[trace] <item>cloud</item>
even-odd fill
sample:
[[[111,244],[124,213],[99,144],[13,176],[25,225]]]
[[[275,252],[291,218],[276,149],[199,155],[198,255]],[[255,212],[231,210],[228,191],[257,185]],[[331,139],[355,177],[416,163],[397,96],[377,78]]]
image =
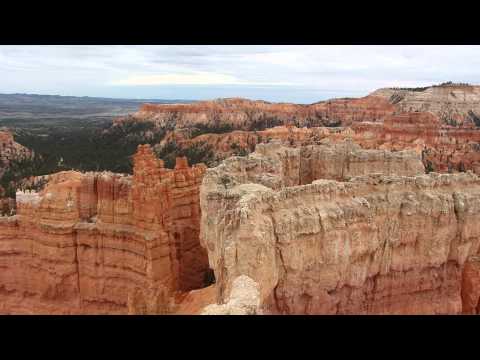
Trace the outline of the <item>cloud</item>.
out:
[[[189,94],[193,96],[230,96],[237,93],[247,97],[284,101],[315,98],[334,95],[339,96],[356,96],[365,95],[379,87],[396,86],[423,86],[446,81],[460,81],[480,84],[480,46],[277,46],[273,45],[211,46],[97,46],[0,46],[0,92],[52,93],[70,95],[111,96],[138,97],[140,93],[153,98],[166,95],[179,99]],[[203,89],[201,94],[197,91],[199,87]]]
[[[233,76],[219,73],[195,72],[196,73],[182,74],[143,75],[131,76],[124,79],[111,81],[110,85],[131,86],[139,86],[168,85],[239,85],[262,86],[287,86],[291,84],[284,82],[254,82],[241,80]]]

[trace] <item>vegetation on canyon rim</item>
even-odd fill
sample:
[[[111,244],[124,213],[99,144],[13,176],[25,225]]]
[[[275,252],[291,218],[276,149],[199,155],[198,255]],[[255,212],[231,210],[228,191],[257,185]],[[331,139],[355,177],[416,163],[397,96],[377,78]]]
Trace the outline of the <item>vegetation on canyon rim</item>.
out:
[[[163,159],[167,168],[174,167],[176,156],[185,156],[190,164],[205,163],[208,167],[218,164],[217,149],[205,141],[177,143],[175,139],[166,141],[159,146],[169,132],[178,130],[177,121],[182,117],[181,111],[174,110],[161,125],[147,119],[139,120],[131,110],[136,104],[131,102],[123,105],[115,101],[111,104],[101,99],[80,100],[60,97],[29,97],[25,107],[23,95],[15,95],[13,99],[5,99],[1,106],[0,126],[5,126],[13,132],[15,140],[35,152],[33,158],[14,161],[0,181],[8,196],[13,196],[16,186],[22,178],[48,174],[71,169],[83,171],[109,171],[121,173],[132,173],[132,156],[140,143],[153,145],[159,158]],[[313,104],[311,110],[303,114],[304,107],[300,107],[300,112],[282,116],[282,104],[249,101],[242,99],[230,99],[208,102],[204,113],[206,120],[192,122],[183,127],[187,132],[187,140],[207,134],[227,134],[237,130],[256,132],[288,123],[300,127],[324,126],[328,127],[345,126],[344,122],[361,121],[378,118],[381,114],[368,113],[373,106],[378,111],[390,111],[389,106],[396,106],[408,101],[401,91],[388,96],[386,105],[371,103],[362,108],[362,99],[336,99]],[[244,156],[253,149],[245,148],[233,139],[228,154]],[[244,115],[243,124],[225,121],[225,112],[240,111]],[[479,110],[473,107],[463,117],[476,126],[480,126]],[[441,114],[443,123],[456,127],[462,125],[462,120],[448,113]],[[453,87],[467,88],[469,84],[446,82],[432,87],[440,91],[443,87],[448,93]],[[132,114],[123,116],[120,121],[111,124],[122,105]],[[412,88],[390,88],[394,90],[410,91],[412,95],[421,93],[430,87]],[[435,167],[427,162],[427,171],[435,171]],[[361,117],[362,112],[368,111],[367,117]],[[185,108],[195,108],[194,103]],[[297,109],[295,104],[288,111]],[[79,107],[72,110],[72,104]],[[152,104],[154,110],[159,105]],[[19,113],[22,108],[27,113]],[[349,119],[351,112],[355,118]],[[68,103],[60,106],[63,100]],[[213,106],[211,113],[208,106]]]

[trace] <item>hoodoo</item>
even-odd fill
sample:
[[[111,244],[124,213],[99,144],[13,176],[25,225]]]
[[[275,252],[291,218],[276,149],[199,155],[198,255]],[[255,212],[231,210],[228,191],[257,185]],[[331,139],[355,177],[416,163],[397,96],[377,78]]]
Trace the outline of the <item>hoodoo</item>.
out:
[[[249,312],[292,314],[453,314],[478,312],[480,291],[479,285],[478,258],[480,243],[480,230],[477,224],[480,219],[480,179],[472,173],[444,174],[425,174],[419,154],[408,152],[391,153],[387,151],[363,150],[346,145],[331,147],[309,146],[292,149],[276,144],[257,145],[257,151],[246,157],[236,157],[225,160],[220,166],[207,170],[201,189],[202,224],[201,240],[208,253],[210,265],[214,270],[217,281],[217,302],[225,307],[209,307],[207,312],[225,313],[238,311],[238,306],[228,307],[239,298],[239,277],[251,279],[255,285],[244,285],[246,298],[257,286],[259,290],[257,310]]]
[[[118,313],[162,313],[173,311],[173,294],[204,287],[205,273],[209,270],[206,253],[199,243],[200,212],[198,190],[206,168],[202,165],[189,167],[184,159],[178,159],[176,170],[165,169],[161,161],[156,158],[149,146],[140,146],[134,158],[134,175],[130,176],[110,173],[82,173],[71,171],[53,174],[42,191],[17,192],[18,215],[0,218],[0,265],[3,270],[0,274],[0,313],[70,314],[75,313],[109,314]]]

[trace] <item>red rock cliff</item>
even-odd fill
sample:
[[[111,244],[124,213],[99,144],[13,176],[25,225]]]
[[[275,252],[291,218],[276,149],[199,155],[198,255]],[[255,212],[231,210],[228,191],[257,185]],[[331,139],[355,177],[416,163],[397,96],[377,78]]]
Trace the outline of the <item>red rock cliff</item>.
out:
[[[395,107],[383,97],[377,96],[368,96],[363,98],[353,99],[337,99],[324,101],[309,105],[303,105],[287,103],[273,103],[236,98],[211,101],[205,101],[191,104],[167,105],[144,104],[133,117],[138,121],[147,121],[155,123],[158,127],[169,129],[172,125],[177,129],[199,126],[214,127],[229,125],[232,129],[241,130],[261,129],[278,125],[317,126],[347,125],[359,121],[375,121],[380,120],[387,115],[394,113]],[[123,118],[116,121],[123,122]]]
[[[357,314],[445,314],[476,313],[480,306],[480,269],[478,261],[480,245],[480,178],[472,173],[444,174],[423,174],[419,155],[412,152],[394,152],[319,145],[291,149],[274,144],[258,146],[256,152],[246,157],[229,158],[216,168],[208,169],[201,187],[202,226],[201,239],[209,254],[209,261],[216,274],[217,304],[208,308],[204,313]]]
[[[80,173],[71,171],[54,174],[41,192],[17,192],[18,212],[16,216],[0,218],[0,313],[161,313],[167,311],[173,293],[203,287],[203,275],[208,269],[206,253],[199,245],[198,237],[200,213],[198,191],[205,169],[202,165],[191,167],[182,159],[177,159],[177,168],[173,170],[165,169],[148,146],[140,146],[134,158],[134,176],[106,173]]]
[[[393,89],[389,88],[376,90],[369,96],[377,96],[382,97],[390,102],[395,107],[398,112],[430,112],[438,116],[443,123],[447,125],[464,126],[480,126],[480,86],[464,84],[447,84],[449,83],[420,89]]]
[[[205,134],[192,138],[180,131],[171,132],[159,145],[160,149],[175,141],[177,148],[186,149],[197,144],[202,144],[211,148],[218,162],[232,155],[244,155],[253,151],[258,143],[263,143],[273,140],[279,140],[286,144],[294,146],[310,144],[318,144],[328,139],[334,142],[350,138],[363,147],[368,149],[405,150],[414,150],[423,155],[423,160],[428,169],[439,172],[454,172],[471,170],[480,175],[480,130],[470,127],[457,127],[445,125],[434,114],[426,112],[415,112],[386,116],[382,122],[357,122],[348,127],[338,128],[322,127],[300,128],[292,126],[279,126],[260,131],[235,131],[223,134]]]
[[[0,180],[10,166],[12,161],[16,161],[31,157],[33,153],[28,149],[15,141],[11,133],[7,131],[0,130]],[[0,214],[4,213],[7,214],[14,208],[14,199],[6,197],[6,190],[0,185]]]

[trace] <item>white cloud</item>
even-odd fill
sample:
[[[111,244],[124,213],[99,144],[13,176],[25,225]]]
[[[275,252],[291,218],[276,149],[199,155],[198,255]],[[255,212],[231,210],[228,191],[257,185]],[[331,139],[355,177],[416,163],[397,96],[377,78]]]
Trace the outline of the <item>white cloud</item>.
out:
[[[142,75],[130,76],[124,79],[115,80],[110,83],[111,85],[132,86],[142,86],[147,85],[151,86],[156,85],[236,85],[267,86],[286,86],[290,85],[289,83],[271,82],[254,82],[241,80],[233,76],[219,73],[197,72],[196,73],[182,74],[178,74],[146,75]]]
[[[248,97],[261,98],[273,93],[279,102],[301,97],[312,99],[322,93],[342,96],[366,94],[376,88],[388,86],[422,86],[445,81],[460,81],[480,84],[480,46],[268,46],[198,46],[0,46],[0,92],[53,93],[75,95],[110,96],[121,93],[124,97],[138,97],[140,93],[155,97],[165,93],[167,87],[169,96],[181,98],[190,91],[190,97],[202,96],[191,87],[205,86],[217,90],[207,92],[218,97],[238,93]]]

